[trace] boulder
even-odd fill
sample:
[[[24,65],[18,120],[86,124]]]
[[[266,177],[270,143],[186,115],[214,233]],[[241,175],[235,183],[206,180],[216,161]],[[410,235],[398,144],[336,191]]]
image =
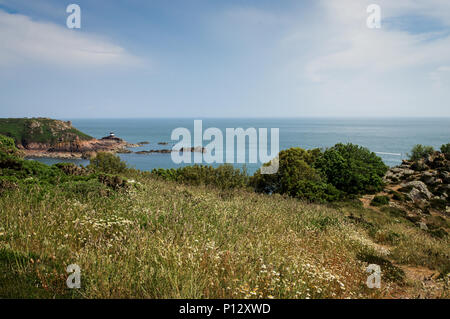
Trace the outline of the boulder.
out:
[[[421,222],[417,223],[419,224],[420,229],[427,231],[428,229],[428,228],[426,224],[427,223]]]
[[[408,197],[414,201],[424,199],[429,200],[431,199],[433,195],[432,194],[424,183],[420,181],[412,181],[402,185],[405,187],[412,187],[411,191],[408,193]]]

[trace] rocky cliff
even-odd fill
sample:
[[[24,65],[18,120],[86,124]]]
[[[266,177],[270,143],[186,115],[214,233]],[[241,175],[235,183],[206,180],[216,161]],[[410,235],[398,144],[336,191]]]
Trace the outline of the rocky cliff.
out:
[[[121,139],[107,137],[100,139],[96,139],[76,129],[70,121],[63,121],[45,118],[36,118],[26,119],[0,119],[0,134],[11,137],[15,140],[16,146],[24,152],[26,156],[41,157],[60,157],[64,158],[71,157],[83,157],[88,158],[100,151],[118,152],[122,151],[128,146],[134,146]]]
[[[450,155],[439,152],[435,152],[425,158],[414,161],[403,161],[401,165],[389,169],[384,178],[386,185],[384,190],[378,194],[362,196],[361,200],[366,208],[370,208],[376,211],[387,211],[393,216],[393,223],[399,217],[405,218],[424,231],[429,233],[433,236],[441,238],[448,236],[450,232]]]

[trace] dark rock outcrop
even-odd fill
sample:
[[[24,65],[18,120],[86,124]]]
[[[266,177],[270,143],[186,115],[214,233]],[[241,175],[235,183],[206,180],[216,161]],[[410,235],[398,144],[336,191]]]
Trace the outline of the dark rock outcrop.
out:
[[[159,153],[163,153],[182,152],[197,152],[206,153],[206,148],[198,146],[196,147],[182,147],[182,148],[178,150],[166,149],[156,149],[145,151],[146,150],[142,151],[135,152],[135,154],[144,154]]]
[[[384,180],[391,189],[398,186],[398,191],[404,193],[412,205],[426,212],[432,209],[449,214],[450,200],[450,162],[442,152],[435,152],[427,157],[413,162],[404,160],[401,165],[392,168],[384,175]]]

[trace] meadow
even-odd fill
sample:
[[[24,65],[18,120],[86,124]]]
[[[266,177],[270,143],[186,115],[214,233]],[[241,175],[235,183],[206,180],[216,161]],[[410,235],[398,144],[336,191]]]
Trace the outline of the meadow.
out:
[[[265,298],[370,298],[395,296],[396,292],[414,288],[417,283],[406,283],[401,269],[388,261],[388,257],[398,264],[424,266],[438,271],[448,266],[449,243],[447,239],[432,238],[404,221],[378,216],[372,218],[363,208],[356,208],[352,205],[336,208],[306,203],[279,195],[270,196],[241,190],[225,191],[203,186],[192,187],[136,175],[131,177],[137,181],[133,187],[110,196],[68,196],[65,190],[57,189],[50,193],[42,194],[39,186],[30,188],[27,192],[17,190],[1,196],[0,264],[1,270],[0,297],[35,298]],[[368,261],[377,260],[387,261],[381,289],[369,289],[366,284]],[[65,266],[76,263],[81,269],[81,289],[69,290],[66,286]],[[348,218],[350,213],[359,214],[375,225],[372,238],[365,224]],[[400,234],[393,240],[388,240],[390,234]],[[448,289],[442,289],[442,297],[448,296]]]
[[[448,236],[436,237],[422,230],[404,216],[391,209],[366,208],[358,198],[319,204],[280,194],[258,193],[246,186],[220,187],[214,184],[198,185],[169,180],[160,175],[117,166],[119,174],[91,173],[96,167],[80,168],[70,165],[48,166],[3,153],[0,199],[0,297],[5,298],[417,298],[449,298],[450,247]],[[365,270],[369,264],[381,265],[381,289],[371,289],[365,284],[369,275]],[[66,266],[77,264],[81,270],[81,289],[69,289],[66,284],[67,277]]]

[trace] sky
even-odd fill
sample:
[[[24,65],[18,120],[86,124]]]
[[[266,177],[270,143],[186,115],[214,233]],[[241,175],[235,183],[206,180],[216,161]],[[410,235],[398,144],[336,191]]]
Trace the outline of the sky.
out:
[[[0,0],[0,117],[111,118],[194,117],[450,117],[450,0],[309,0],[229,0],[225,1],[205,0],[94,0]],[[81,29],[68,29],[66,7],[73,2],[81,7]],[[381,28],[368,28],[366,22],[370,14],[366,9],[372,3],[381,7]]]

